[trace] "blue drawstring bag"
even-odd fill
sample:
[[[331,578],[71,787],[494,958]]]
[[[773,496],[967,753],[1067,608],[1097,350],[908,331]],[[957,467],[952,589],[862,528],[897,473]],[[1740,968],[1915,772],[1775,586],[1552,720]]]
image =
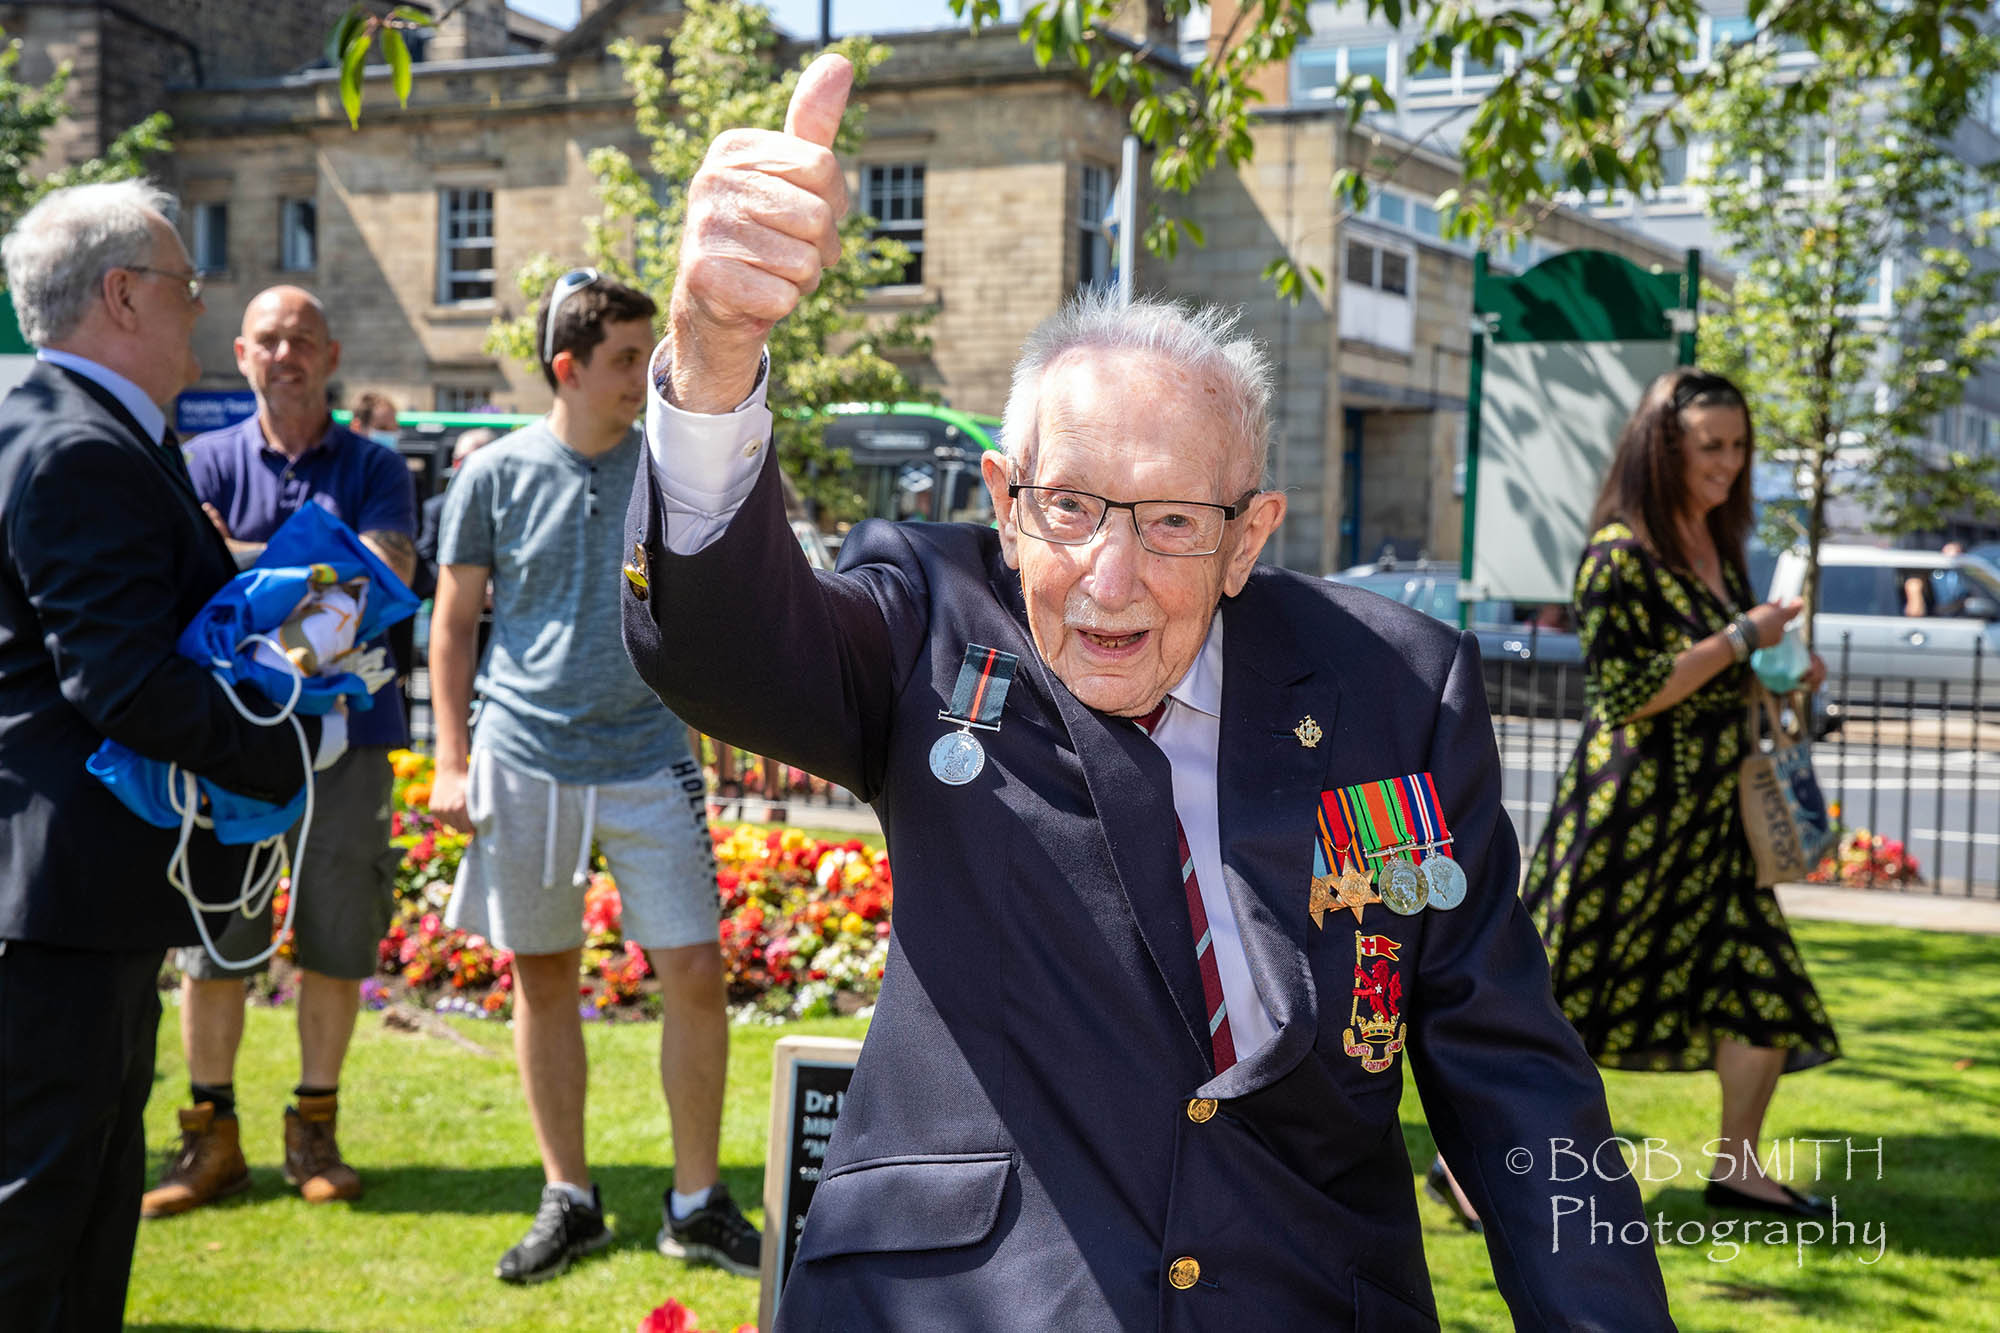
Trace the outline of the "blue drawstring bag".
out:
[[[363,678],[351,672],[306,676],[254,660],[260,636],[272,636],[309,592],[328,583],[368,580],[354,641],[358,647],[414,612],[419,602],[397,576],[347,526],[316,504],[305,504],[278,529],[253,568],[238,575],[214,595],[177,639],[179,653],[207,666],[233,697],[237,684],[250,683],[278,708],[275,720],[297,713],[324,716],[343,697],[351,710],[373,706]],[[105,740],[85,765],[134,815],[159,828],[178,828],[186,822],[189,778],[167,761],[145,758],[114,741]],[[253,845],[277,837],[297,822],[307,803],[304,787],[283,805],[256,800],[197,777],[190,779],[199,796],[198,822],[212,823],[216,840],[226,845]]]

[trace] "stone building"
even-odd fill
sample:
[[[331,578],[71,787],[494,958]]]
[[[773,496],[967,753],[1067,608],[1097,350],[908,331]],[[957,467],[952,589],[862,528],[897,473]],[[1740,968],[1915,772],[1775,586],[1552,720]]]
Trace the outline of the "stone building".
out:
[[[196,256],[212,268],[209,305],[227,312],[273,281],[295,280],[327,293],[343,344],[342,384],[384,390],[408,407],[542,411],[550,397],[538,371],[485,353],[487,327],[526,308],[511,276],[536,253],[579,259],[596,202],[585,158],[598,145],[617,145],[643,160],[619,66],[604,47],[621,34],[664,43],[680,7],[664,0],[606,0],[546,50],[512,54],[489,50],[417,64],[409,106],[399,109],[386,91],[386,70],[370,68],[362,128],[348,128],[329,68],[176,92],[168,105],[177,123],[177,183],[197,231],[202,213],[228,209],[228,253]],[[997,411],[1012,358],[1026,332],[1091,271],[1090,237],[1115,172],[1123,120],[1114,109],[1088,98],[1080,81],[1041,71],[1009,32],[978,39],[948,31],[891,38],[897,53],[867,89],[868,137],[849,172],[852,198],[916,253],[907,282],[876,291],[871,309],[933,308],[934,355],[909,369],[960,407]],[[199,334],[215,388],[230,380],[227,321],[210,320]]]
[[[208,275],[209,316],[196,333],[208,390],[240,389],[230,344],[243,303],[272,282],[296,282],[324,295],[343,346],[340,391],[385,390],[405,408],[543,410],[550,396],[538,372],[485,351],[488,326],[526,308],[512,277],[536,253],[581,260],[587,219],[598,212],[586,155],[602,144],[641,154],[618,64],[604,49],[618,35],[664,42],[681,12],[677,0],[585,0],[578,26],[564,33],[511,14],[500,0],[472,0],[420,49],[408,108],[397,108],[383,67],[370,67],[361,129],[350,130],[321,50],[338,2],[271,6],[185,0],[152,6],[147,30],[122,5],[0,5],[0,18],[42,59],[71,58],[78,112],[68,153],[87,156],[120,126],[161,105],[174,116],[176,151],[161,173],[180,194],[189,248]],[[1239,173],[1220,168],[1183,206],[1208,235],[1169,264],[1139,254],[1137,289],[1239,303],[1274,353],[1281,379],[1272,470],[1293,504],[1273,557],[1316,573],[1375,556],[1387,542],[1402,556],[1455,554],[1460,530],[1453,467],[1462,448],[1471,284],[1470,251],[1442,240],[1429,202],[1456,177],[1448,159],[1416,151],[1363,218],[1339,218],[1326,192],[1334,166],[1375,151],[1326,107],[1284,108],[1258,120],[1256,161]],[[1107,280],[1112,256],[1101,227],[1116,181],[1125,119],[1069,71],[1038,69],[1010,27],[975,38],[958,30],[883,35],[894,52],[865,91],[867,139],[848,168],[852,199],[916,254],[906,281],[874,292],[871,312],[931,308],[932,351],[908,369],[957,408],[997,414],[1023,336],[1080,285]],[[1540,249],[1593,245],[1678,268],[1679,254],[1579,214],[1555,214],[1536,233]],[[1291,306],[1258,275],[1284,253],[1329,275],[1328,287]],[[143,30],[161,64],[138,77],[107,57]],[[1133,38],[1145,37],[1145,8],[1133,6]],[[1150,50],[1174,50],[1153,30]]]

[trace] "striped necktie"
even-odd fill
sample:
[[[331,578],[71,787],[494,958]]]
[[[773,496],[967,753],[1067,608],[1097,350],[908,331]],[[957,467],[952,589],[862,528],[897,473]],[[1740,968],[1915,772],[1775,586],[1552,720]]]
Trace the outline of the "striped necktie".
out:
[[[1177,811],[1175,819],[1178,854],[1211,1038],[1213,1067],[1218,1075],[1236,1062],[1236,1054],[1212,938],[1198,881],[1192,851]],[[1134,721],[1150,736],[1164,714],[1170,700],[1163,700],[1153,711]]]

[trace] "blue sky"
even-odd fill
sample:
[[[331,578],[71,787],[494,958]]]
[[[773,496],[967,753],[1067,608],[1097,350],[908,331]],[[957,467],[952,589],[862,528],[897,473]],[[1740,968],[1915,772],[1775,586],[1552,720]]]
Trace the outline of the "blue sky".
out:
[[[947,0],[834,0],[833,15],[835,33],[909,30],[926,27],[957,26],[961,22],[952,13]],[[819,21],[819,0],[768,0],[780,27],[799,36],[816,33]],[[508,0],[509,8],[566,27],[574,24],[578,11],[578,0]],[[1003,13],[1019,13],[1018,0],[1003,2]]]

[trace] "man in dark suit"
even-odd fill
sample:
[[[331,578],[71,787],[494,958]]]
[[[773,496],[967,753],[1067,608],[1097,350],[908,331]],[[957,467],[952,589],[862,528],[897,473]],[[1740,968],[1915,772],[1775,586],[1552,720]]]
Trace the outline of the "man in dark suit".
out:
[[[189,339],[202,307],[199,278],[165,213],[169,198],[153,186],[127,182],[56,190],[23,217],[3,242],[6,274],[22,329],[43,362],[0,405],[0,957],[0,1309],[10,1330],[108,1330],[120,1327],[144,1169],[143,1108],[150,1091],[160,1010],[155,987],[165,948],[198,939],[188,904],[165,881],[177,834],[140,822],[84,766],[105,737],[255,798],[286,801],[306,778],[306,758],[291,726],[260,728],[241,716],[204,667],[174,651],[179,631],[235,571],[227,546],[201,509],[163,409],[200,374]],[[197,832],[190,853],[193,884],[218,898],[237,892],[245,855]],[[302,721],[315,767],[326,767],[345,749],[345,717]],[[268,714],[274,707],[251,695],[245,706]]]
[[[780,1329],[1437,1329],[1398,1107],[1407,1059],[1436,1137],[1480,1209],[1498,1283],[1522,1329],[1671,1329],[1662,1283],[1631,1178],[1563,1182],[1552,1139],[1590,1151],[1612,1137],[1600,1079],[1551,999],[1543,951],[1516,898],[1517,861],[1474,642],[1388,600],[1255,563],[1287,501],[1262,487],[1271,369],[1224,316],[1154,303],[1079,302],[1029,338],[1006,413],[1006,455],[984,461],[996,526],[862,524],[844,542],[838,574],[813,575],[787,530],[766,442],[760,345],[833,257],[845,190],[830,145],[848,86],[844,62],[826,56],[802,79],[785,132],[721,135],[689,190],[689,221],[631,514],[625,631],[632,660],[669,706],[702,730],[837,780],[875,803],[897,872],[897,914],[884,986],[778,1311]],[[1361,851],[1374,872],[1330,872]],[[1432,872],[1386,853],[1408,843]],[[1357,792],[1378,815],[1341,805]]]

